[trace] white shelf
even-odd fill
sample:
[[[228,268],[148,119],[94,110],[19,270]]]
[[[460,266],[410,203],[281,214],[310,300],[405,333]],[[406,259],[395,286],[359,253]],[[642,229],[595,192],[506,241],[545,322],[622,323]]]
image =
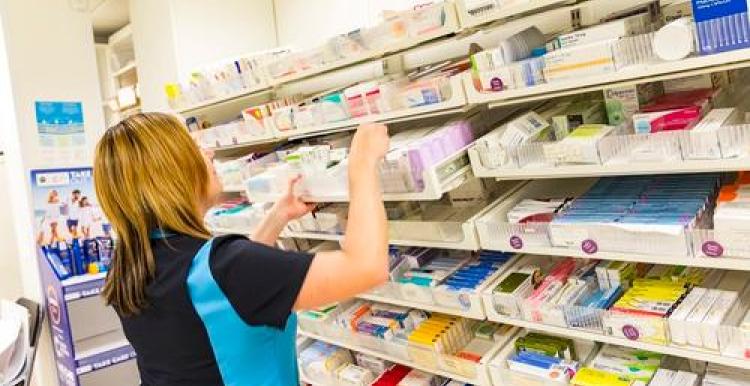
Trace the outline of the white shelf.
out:
[[[308,78],[338,69],[349,66],[372,59],[381,58],[389,54],[397,53],[404,50],[415,47],[419,45],[457,32],[461,30],[455,4],[447,0],[443,5],[445,13],[445,22],[444,26],[430,33],[415,37],[403,39],[394,45],[380,49],[372,50],[367,50],[357,55],[342,59],[332,63],[305,71],[276,78],[271,80],[272,86],[277,86]]]
[[[499,20],[518,16],[518,15],[531,13],[562,4],[575,2],[575,0],[537,0],[519,1],[513,5],[502,7],[498,7],[492,10],[484,12],[476,16],[470,15],[467,10],[465,4],[465,0],[457,0],[458,13],[461,26],[465,29],[472,28]]]
[[[457,243],[451,242],[443,242],[431,240],[405,239],[389,239],[389,244],[397,246],[404,246],[430,248],[473,251],[478,250],[479,246],[478,240],[475,236]],[[342,242],[344,238],[344,235],[319,232],[296,232],[286,230],[280,236],[286,238],[305,239],[312,240]],[[469,226],[473,230],[474,226],[468,223],[463,225]]]
[[[244,187],[240,186],[228,186],[223,188],[223,192],[228,193],[242,193],[245,191]]]
[[[475,153],[474,149],[469,149],[475,176],[482,178],[494,178],[505,180],[549,179],[587,177],[625,176],[640,175],[679,174],[737,171],[742,170],[750,170],[750,157],[746,157],[735,159],[709,160],[687,160],[668,163],[637,163],[594,165],[564,165],[551,168],[534,168],[530,167],[515,169],[504,168],[498,169],[488,169],[481,166]],[[476,156],[477,161],[473,162]]]
[[[425,311],[434,312],[461,317],[469,319],[484,320],[487,318],[483,311],[481,315],[473,312],[471,310],[465,311],[449,307],[427,304],[384,296],[367,293],[356,296],[361,299],[381,303],[390,304],[398,306],[420,309]]]
[[[117,45],[121,43],[125,43],[132,44],[133,29],[131,24],[128,24],[113,34],[108,38],[108,45]]]
[[[237,144],[223,146],[209,147],[205,149],[216,152],[227,152],[244,149],[249,149],[260,146],[269,145],[285,141],[282,139],[268,136],[266,137],[260,137],[256,140]]]
[[[303,330],[299,330],[298,333],[303,336],[316,340],[321,341],[364,354],[376,357],[392,362],[430,373],[462,382],[473,384],[474,380],[463,377],[447,372],[422,366],[412,361],[396,357],[379,351],[373,350],[355,345],[342,339],[332,338],[311,333]],[[488,385],[477,385],[480,386],[490,386]]]
[[[629,340],[601,334],[574,329],[554,326],[520,320],[512,318],[490,315],[489,320],[495,322],[507,324],[542,332],[546,332],[563,336],[580,339],[616,345],[655,352],[678,357],[719,364],[736,368],[750,369],[750,360],[746,360],[722,356],[714,353],[702,351],[693,348],[686,349],[669,346],[665,346]]]
[[[267,85],[260,85],[254,88],[240,91],[235,93],[214,98],[203,101],[191,106],[179,108],[175,110],[176,113],[183,114],[211,107],[235,100],[236,99],[255,95],[259,96],[268,94],[272,92],[272,89]]]
[[[112,74],[112,77],[117,78],[131,71],[136,69],[136,67],[137,67],[135,62],[130,62]]]
[[[286,238],[304,239],[311,240],[326,241],[341,242],[344,238],[344,236],[340,234],[327,233],[319,232],[298,232],[292,231],[285,229],[279,237]]]
[[[742,68],[750,66],[750,49],[742,49],[713,55],[697,56],[678,61],[647,64],[627,67],[609,74],[557,81],[526,88],[496,92],[483,92],[476,90],[470,74],[464,74],[464,84],[466,88],[469,103],[487,103],[492,107],[496,107],[541,100],[546,100],[557,97],[584,93],[592,91],[598,91],[612,87],[619,87],[704,74],[720,71]]]
[[[450,223],[456,226],[450,228],[460,228],[464,234],[463,240],[454,242],[450,241],[428,240],[404,237],[405,238],[397,237],[398,238],[391,237],[387,240],[389,244],[407,247],[418,247],[427,248],[450,249],[468,251],[474,251],[479,250],[479,239],[476,234],[473,222],[468,221],[464,223]],[[340,242],[344,240],[344,235],[331,233],[317,232],[296,232],[287,229],[281,235],[281,237],[293,239],[301,239]],[[412,226],[419,226],[424,223],[426,227],[437,223],[433,222],[429,223],[414,221],[389,221],[389,224],[396,223],[413,223]]]
[[[510,252],[551,256],[559,256],[590,259],[595,259],[615,261],[636,262],[640,262],[657,264],[685,266],[709,268],[744,271],[750,271],[750,258],[739,258],[723,257],[715,258],[697,257],[653,255],[617,252],[597,252],[593,254],[587,254],[581,250],[565,248],[561,248],[525,247],[520,249],[506,248],[497,248],[496,244],[489,245],[486,243],[482,243],[483,249]]]
[[[386,193],[382,196],[385,201],[426,201],[439,200],[444,194],[457,188],[472,178],[471,167],[467,154],[466,147],[428,170],[423,171],[424,189],[420,192],[396,193]],[[332,203],[349,201],[348,193],[343,194],[319,195],[314,194],[301,196],[304,201],[312,203],[328,202]],[[247,191],[248,200],[255,203],[276,202],[281,197],[281,193],[263,193]]]
[[[344,121],[329,123],[313,127],[289,130],[278,132],[277,137],[294,139],[314,136],[352,129],[361,124],[375,122],[389,123],[407,121],[416,118],[422,119],[435,116],[439,116],[463,113],[468,111],[470,107],[467,103],[466,95],[462,84],[462,80],[460,76],[454,76],[449,79],[451,90],[451,97],[447,100],[439,103],[387,112],[381,114],[369,115]]]

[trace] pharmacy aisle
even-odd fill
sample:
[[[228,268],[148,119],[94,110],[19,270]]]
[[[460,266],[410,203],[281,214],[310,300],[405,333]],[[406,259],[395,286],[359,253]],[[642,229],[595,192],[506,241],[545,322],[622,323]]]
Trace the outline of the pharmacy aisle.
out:
[[[750,251],[745,244],[748,235],[746,196],[750,182],[750,140],[746,99],[750,52],[739,38],[750,22],[728,23],[738,17],[684,1],[458,1],[454,4],[461,34],[439,34],[384,50],[385,56],[367,56],[382,43],[364,31],[332,39],[346,48],[330,52],[324,47],[248,60],[261,69],[268,62],[276,73],[263,91],[263,102],[243,109],[240,121],[218,108],[183,114],[196,127],[213,126],[193,133],[202,146],[218,151],[217,169],[228,199],[208,215],[207,224],[218,233],[251,232],[294,173],[305,176],[299,194],[319,206],[315,212],[289,224],[279,243],[285,248],[313,252],[335,249],[345,239],[348,211],[347,168],[352,129],[361,122],[388,122],[392,146],[380,170],[388,221],[390,247],[390,276],[388,282],[351,300],[299,313],[299,362],[302,381],[315,385],[712,385],[745,384],[750,372]],[[188,83],[171,85],[169,98],[175,106],[213,98],[225,105],[235,99],[207,69],[200,89]],[[445,4],[398,16],[387,23],[429,22],[431,13],[450,9]],[[435,31],[456,31],[448,15]],[[311,60],[326,51],[336,59]],[[712,22],[727,28],[706,32]]]

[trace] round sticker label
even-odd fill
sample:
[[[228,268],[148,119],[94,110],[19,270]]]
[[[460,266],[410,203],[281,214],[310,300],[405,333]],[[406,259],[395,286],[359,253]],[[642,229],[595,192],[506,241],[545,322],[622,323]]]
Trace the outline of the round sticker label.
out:
[[[523,241],[519,236],[515,235],[510,238],[509,242],[511,247],[514,249],[518,250],[523,248]]]
[[[722,245],[715,241],[708,241],[703,243],[702,248],[703,253],[707,256],[712,257],[720,257],[724,254],[724,249]]]
[[[468,311],[471,307],[471,301],[468,295],[466,294],[461,294],[458,296],[458,300],[460,304],[464,311]]]
[[[584,252],[588,254],[593,254],[597,252],[598,252],[598,247],[597,243],[593,240],[589,239],[582,241],[581,247]]]
[[[504,85],[503,81],[499,78],[495,77],[491,79],[490,83],[490,87],[492,91],[503,91],[504,89]]]
[[[622,331],[624,335],[627,339],[632,340],[634,341],[639,339],[640,334],[637,328],[631,325],[627,325],[623,326]]]

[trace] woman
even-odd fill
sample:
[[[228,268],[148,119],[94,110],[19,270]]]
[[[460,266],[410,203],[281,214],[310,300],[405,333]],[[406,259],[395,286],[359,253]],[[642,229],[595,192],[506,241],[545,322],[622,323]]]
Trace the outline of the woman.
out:
[[[85,240],[91,238],[91,229],[96,219],[94,217],[94,209],[85,195],[78,200],[78,210],[77,214],[79,219],[78,222],[78,233],[82,235]]]
[[[377,168],[388,147],[387,129],[381,125],[370,125],[359,128],[352,143],[349,168],[350,202],[348,228],[342,250],[311,255],[280,250],[273,247],[288,221],[304,216],[311,208],[292,193],[299,178],[291,180],[283,198],[275,204],[251,240],[237,235],[212,238],[203,221],[206,211],[217,202],[221,189],[209,156],[201,153],[182,124],[168,114],[137,114],[107,130],[97,147],[94,168],[96,193],[105,215],[110,221],[118,238],[115,254],[103,293],[106,300],[119,314],[126,335],[138,355],[138,363],[143,386],[204,386],[219,385],[252,386],[298,385],[295,345],[296,325],[295,310],[307,309],[346,299],[383,282],[387,276],[387,227]]]

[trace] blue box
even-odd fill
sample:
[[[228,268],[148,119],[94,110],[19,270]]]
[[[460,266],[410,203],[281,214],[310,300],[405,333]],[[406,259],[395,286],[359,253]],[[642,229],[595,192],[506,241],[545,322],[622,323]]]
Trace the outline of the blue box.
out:
[[[748,0],[692,0],[694,16],[697,30],[699,49],[700,54],[712,54],[750,47],[750,17],[748,13]]]

